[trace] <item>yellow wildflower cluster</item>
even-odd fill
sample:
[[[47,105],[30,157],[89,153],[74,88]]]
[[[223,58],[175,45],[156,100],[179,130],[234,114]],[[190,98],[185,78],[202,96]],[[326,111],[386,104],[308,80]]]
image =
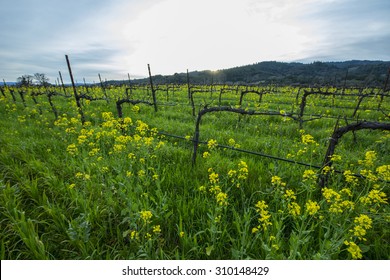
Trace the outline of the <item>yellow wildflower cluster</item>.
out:
[[[68,144],[67,151],[68,153],[72,155],[77,155],[78,153],[78,149],[76,145],[74,144],[70,144],[69,146]]]
[[[360,171],[360,174],[366,177],[369,181],[374,182],[375,182],[379,179],[378,178],[374,173],[373,171],[364,169]]]
[[[152,229],[153,233],[158,234],[162,233],[161,232],[161,228],[160,225],[154,225]]]
[[[284,197],[285,199],[290,200],[296,200],[296,197],[294,191],[290,189],[287,189],[285,192]]]
[[[310,170],[305,170],[303,174],[303,181],[312,181],[316,180],[317,176],[316,172],[312,171],[314,170],[308,169]]]
[[[370,207],[374,205],[385,204],[387,204],[387,197],[385,193],[379,190],[375,189],[373,189],[365,196],[360,197],[359,201],[365,205]]]
[[[126,146],[122,144],[115,144],[114,143],[113,148],[114,153],[120,153],[125,151],[126,150]]]
[[[352,171],[350,170],[346,170],[346,172],[345,170],[343,174],[345,178],[345,180],[346,182],[351,184],[352,185],[356,185],[358,182],[358,178],[355,176],[354,175]]]
[[[320,145],[315,141],[313,136],[309,134],[306,134],[304,130],[300,130],[301,137],[301,141],[295,144],[294,147],[298,149],[298,150],[295,154],[293,153],[289,153],[287,154],[287,158],[292,158],[299,157],[307,153],[307,152],[316,153],[316,148]]]
[[[306,145],[311,144],[315,144],[313,145],[319,146],[319,144],[315,141],[313,136],[309,134],[306,134],[302,133],[301,138],[302,143]]]
[[[75,176],[77,179],[90,180],[91,178],[90,174],[79,172],[78,171],[75,175]]]
[[[352,192],[347,188],[342,189],[339,194],[336,190],[331,189],[326,187],[322,189],[322,194],[326,201],[329,205],[329,212],[334,213],[341,213],[345,210],[353,210],[355,206],[354,202],[351,201],[346,199],[344,201],[343,197],[347,196],[347,197],[352,195]]]
[[[134,105],[131,110],[133,111],[131,112],[138,113],[139,113],[140,109],[141,108],[137,105]]]
[[[309,215],[313,216],[314,215],[320,210],[320,207],[317,202],[310,200],[309,199],[306,203],[306,211]]]
[[[238,170],[232,169],[228,171],[228,176],[230,180],[230,182],[236,186],[238,188],[242,187],[241,186],[241,183],[247,179],[248,178],[248,174],[249,172],[247,163],[243,161],[240,161],[238,164]]]
[[[228,145],[232,147],[237,149],[241,147],[240,145],[236,143],[236,141],[232,138],[231,137],[228,141]]]
[[[137,231],[133,230],[130,232],[130,239],[132,240],[136,239],[137,241],[139,238],[139,233]]]
[[[332,165],[332,167],[328,166],[324,166],[321,170],[322,175],[323,174],[327,174],[333,172],[334,169]]]
[[[374,166],[374,163],[376,159],[376,152],[374,151],[367,151],[365,155],[365,159],[363,160],[359,160],[358,163],[360,165],[364,165],[368,167],[370,167]]]
[[[202,154],[203,159],[204,158],[208,158],[210,155],[210,153],[206,151]]]
[[[114,119],[113,113],[111,112],[102,112],[102,117],[104,121],[110,121]]]
[[[145,136],[147,131],[149,130],[149,128],[148,124],[145,123],[140,120],[137,120],[136,123],[137,127],[136,125],[136,130],[140,136]]]
[[[221,187],[219,184],[220,179],[218,173],[214,172],[213,168],[209,168],[208,170],[209,176],[208,176],[210,184],[209,188],[209,192],[213,194],[215,198],[218,205],[221,206],[227,206],[228,204],[228,194],[225,192],[223,192]],[[206,189],[205,186],[202,186],[197,189],[200,191],[204,193]]]
[[[207,143],[208,149],[210,150],[214,150],[218,145],[216,140],[212,139],[210,139]]]
[[[246,162],[242,161],[240,161],[240,163],[238,165],[238,178],[239,180],[243,180],[247,179],[248,175],[248,166]]]
[[[368,229],[372,228],[372,219],[368,217],[369,216],[365,214],[361,214],[353,220],[355,225],[354,228],[349,232],[352,232],[354,236],[358,238],[360,240],[366,241],[366,238],[364,237],[366,234]]]
[[[287,184],[283,182],[281,178],[282,177],[276,176],[272,176],[271,178],[271,182],[272,186],[277,187],[285,187],[286,185]]]
[[[301,208],[299,204],[295,202],[296,198],[295,192],[294,191],[290,189],[286,189],[285,194],[284,192],[283,198],[288,202],[287,206],[289,214],[290,214],[295,217],[300,215],[301,213]]]
[[[228,196],[227,193],[225,193],[221,191],[222,192],[217,193],[216,195],[216,199],[217,203],[221,206],[227,206],[228,204],[227,200]]]
[[[99,153],[100,149],[98,148],[94,148],[87,154],[92,157]]]
[[[132,240],[136,242],[140,242],[152,240],[153,236],[153,235],[158,236],[161,234],[161,227],[159,224],[151,226],[152,219],[153,215],[151,211],[149,210],[144,210],[139,212],[139,220],[142,223],[138,226],[138,230],[128,230],[123,233],[123,236],[129,236],[131,241]]]
[[[341,162],[342,160],[342,159],[341,155],[333,154],[330,158],[331,161],[334,162]]]
[[[362,257],[362,252],[360,248],[357,244],[352,241],[344,241],[344,244],[348,246],[348,251],[351,255],[352,259],[361,259]]]
[[[54,123],[55,126],[59,126],[62,127],[60,126],[66,127],[71,124],[70,120],[68,120],[68,118],[66,114],[63,114],[63,115],[57,118]]]
[[[384,165],[377,167],[376,170],[377,173],[379,178],[386,181],[390,181],[390,165]]]
[[[111,130],[108,135],[114,136],[117,134],[117,130],[121,130],[122,132],[127,131],[132,124],[133,124],[132,119],[128,117],[121,119],[115,119],[112,112],[102,112],[102,117],[104,121],[101,125],[101,127],[107,129],[111,129]],[[108,133],[106,132],[108,131],[103,131],[104,134]]]
[[[219,175],[217,173],[213,172],[213,171],[210,167],[208,171],[212,173],[209,174],[209,180],[211,184],[217,184],[219,181]]]
[[[153,216],[151,211],[147,210],[144,210],[139,212],[140,216],[140,217],[145,223],[149,223],[152,217]]]
[[[126,144],[131,142],[132,141],[132,137],[128,135],[120,135],[115,138],[115,142],[117,142],[121,144]]]
[[[294,200],[292,203],[291,201],[288,205],[289,214],[290,214],[295,217],[299,216],[301,213],[301,208],[298,203],[297,204]]]
[[[271,215],[267,209],[268,209],[268,206],[264,200],[260,201],[258,201],[255,206],[255,209],[258,214],[259,212],[260,218],[259,216],[258,221],[260,224],[256,227],[252,229],[252,233],[255,233],[261,229],[263,229],[265,232],[268,228],[268,227],[272,225],[272,222],[270,221]]]

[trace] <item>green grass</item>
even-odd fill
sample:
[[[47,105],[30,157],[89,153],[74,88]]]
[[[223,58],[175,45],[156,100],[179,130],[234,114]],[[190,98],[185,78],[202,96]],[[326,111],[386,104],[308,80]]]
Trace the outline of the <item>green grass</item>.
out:
[[[108,89],[109,103],[102,101],[82,102],[87,123],[81,125],[73,97],[53,96],[53,102],[60,116],[57,122],[45,95],[36,96],[39,106],[26,94],[26,107],[20,102],[14,103],[9,94],[0,101],[0,259],[349,259],[353,258],[374,259],[390,259],[389,207],[388,203],[390,170],[382,170],[390,164],[389,133],[385,131],[360,131],[343,137],[335,150],[342,160],[333,162],[335,169],[373,175],[368,179],[352,179],[342,174],[332,173],[327,184],[322,190],[317,183],[318,169],[308,178],[303,177],[308,167],[226,149],[200,145],[195,166],[191,162],[195,121],[185,87],[169,95],[169,102],[182,104],[173,106],[159,106],[158,113],[149,105],[123,105],[123,116],[132,120],[123,127],[116,117],[115,100],[124,97],[124,88]],[[357,99],[323,98],[309,96],[304,119],[309,120],[311,115],[320,114],[325,117],[303,123],[303,132],[297,122],[278,116],[241,116],[228,112],[211,113],[204,116],[200,128],[200,140],[206,142],[214,138],[219,144],[230,145],[232,139],[240,148],[320,166],[338,116],[352,116]],[[277,112],[281,110],[297,113],[300,106],[296,102],[297,89],[285,87],[275,93],[265,94],[260,105],[256,93],[244,96],[243,108]],[[362,103],[359,118],[374,121],[386,121],[386,116],[377,109],[377,99],[368,97]],[[196,113],[206,104],[218,106],[218,94],[195,93]],[[237,105],[240,97],[233,92],[222,95],[222,104]],[[133,98],[151,100],[151,96],[145,96],[146,90],[133,90]],[[189,136],[187,140],[163,136],[153,131],[154,127],[161,131],[184,137]],[[302,135],[313,135],[314,143],[302,143]],[[367,151],[375,151],[376,156],[372,162],[365,160]],[[166,103],[166,92],[157,92],[159,102]],[[390,103],[385,98],[381,110],[389,112]],[[89,90],[96,97],[104,95],[99,88]],[[143,214],[149,211],[151,216],[145,219]],[[319,208],[310,208],[310,201]],[[208,157],[202,157],[204,152],[210,153]]]

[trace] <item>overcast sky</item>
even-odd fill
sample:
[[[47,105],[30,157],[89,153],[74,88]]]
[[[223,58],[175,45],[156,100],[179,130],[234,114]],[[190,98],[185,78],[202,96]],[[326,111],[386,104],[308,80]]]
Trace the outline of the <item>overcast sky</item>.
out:
[[[151,65],[152,74],[169,74],[198,70],[215,70],[272,60],[289,62],[338,61],[355,59],[390,60],[390,0],[198,0],[15,0],[0,0],[0,78],[10,82],[25,74],[45,73],[54,84],[60,70],[65,81],[70,81],[64,54],[69,56],[75,79],[81,82],[84,77],[89,82],[98,81],[98,72],[105,79],[127,79],[127,74],[134,78],[147,76],[147,63]]]

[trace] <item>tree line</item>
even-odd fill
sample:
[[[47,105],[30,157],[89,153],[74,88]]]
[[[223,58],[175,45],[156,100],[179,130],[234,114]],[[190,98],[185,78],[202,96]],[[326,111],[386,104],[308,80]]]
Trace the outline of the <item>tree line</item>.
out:
[[[17,79],[17,85],[20,86],[29,86],[37,84],[39,85],[46,86],[50,85],[49,82],[49,78],[47,78],[46,74],[42,73],[36,73],[33,75],[26,74],[19,77]]]
[[[302,63],[294,62],[290,63],[271,61],[261,62],[253,64],[215,71],[206,70],[189,72],[189,79],[191,84],[240,84],[273,85],[287,86],[291,85],[300,86],[310,86],[363,87],[383,87],[390,68],[390,62],[382,61],[369,61],[351,60],[353,61],[335,62],[322,62],[318,61],[311,63]],[[153,76],[153,81],[157,84],[183,84],[187,83],[187,73],[176,73],[172,75],[157,75]],[[138,83],[148,83],[148,78],[134,80],[131,82]],[[108,84],[114,84],[123,83],[123,81],[109,81]]]

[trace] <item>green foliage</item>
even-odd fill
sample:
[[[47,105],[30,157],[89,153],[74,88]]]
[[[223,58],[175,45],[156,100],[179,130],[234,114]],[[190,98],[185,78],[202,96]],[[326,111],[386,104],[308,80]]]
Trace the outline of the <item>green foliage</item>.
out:
[[[125,87],[107,88],[108,100],[82,100],[86,122],[82,125],[74,99],[54,94],[53,101],[59,114],[56,119],[45,95],[37,95],[33,101],[30,88],[26,88],[26,106],[18,99],[14,103],[8,88],[0,98],[0,219],[0,259],[353,259],[389,259],[390,219],[388,200],[390,175],[390,134],[385,131],[360,131],[342,138],[333,159],[333,169],[322,171],[330,173],[327,185],[321,188],[318,184],[319,170],[277,160],[238,152],[233,149],[250,150],[320,166],[338,115],[351,117],[357,102],[354,90],[346,90],[346,95],[338,98],[310,96],[305,110],[303,131],[295,120],[286,117],[287,113],[297,113],[299,105],[296,101],[297,88],[283,87],[264,95],[260,103],[257,94],[246,94],[241,108],[266,112],[279,112],[280,115],[241,116],[227,112],[210,113],[204,116],[200,128],[200,140],[206,143],[200,145],[196,165],[191,164],[195,120],[188,102],[186,87],[177,87],[173,93],[158,92],[159,110],[144,104],[123,106],[123,119],[116,118],[115,101],[125,96]],[[390,105],[386,98],[378,111],[378,97],[364,99],[359,110],[359,118],[374,121],[386,121]],[[194,96],[197,111],[206,105],[217,106],[220,87],[216,87],[214,92],[197,92]],[[222,102],[236,107],[240,98],[234,89],[222,94]],[[133,87],[132,99],[152,100],[147,87]],[[101,88],[88,88],[90,96],[97,98],[104,97]],[[354,173],[365,175],[366,179],[353,177]],[[160,132],[166,132],[180,137],[170,137]],[[86,92],[86,87],[79,87],[80,94]]]

